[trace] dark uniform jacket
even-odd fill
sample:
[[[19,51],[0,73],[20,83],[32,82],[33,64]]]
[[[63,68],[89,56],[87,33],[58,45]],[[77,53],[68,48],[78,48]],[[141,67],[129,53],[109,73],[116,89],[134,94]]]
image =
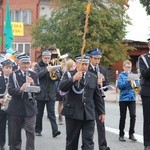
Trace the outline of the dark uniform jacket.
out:
[[[149,67],[148,69],[144,62],[142,58],[140,56],[139,59],[139,65],[141,76],[141,85],[142,83],[141,87],[142,85],[141,91],[141,95],[146,96],[150,96],[150,87],[149,89],[150,85],[150,54],[145,54],[144,57],[145,57],[147,62],[149,66]]]
[[[56,80],[51,80],[50,75],[46,67],[48,66],[44,63],[42,62],[44,61],[40,61],[35,67],[34,70],[37,74],[39,78],[40,86],[41,90],[40,93],[37,94],[36,99],[37,100],[44,100],[42,101],[49,100],[56,100],[56,88],[57,90],[58,81],[59,80],[60,76],[59,72],[57,72],[58,78],[59,79],[55,81]]]
[[[6,88],[5,80],[3,74],[1,70],[0,73],[0,98],[3,98]],[[1,103],[0,105],[0,113],[4,113],[5,112],[1,110]]]
[[[68,73],[65,73],[61,82],[60,83],[60,87],[59,87],[61,91],[66,92],[68,91],[67,95],[67,99],[64,104],[63,111],[62,109],[62,114],[67,117],[80,120],[84,120],[86,116],[86,120],[94,120],[95,118],[95,106],[97,110],[99,115],[105,113],[104,108],[104,104],[102,100],[101,94],[100,94],[97,82],[97,77],[93,74],[89,72],[86,72],[85,81],[84,95],[85,99],[83,99],[83,94],[79,94],[75,93],[72,87],[72,85],[75,85],[76,87],[76,82],[74,83],[72,78],[75,73],[76,73],[76,70],[69,72],[71,73],[71,77],[69,78],[67,74]]]
[[[13,74],[14,73],[10,74],[9,80],[8,91],[9,93],[12,97],[9,103],[9,105],[7,111],[10,114],[18,116],[32,116],[36,114],[37,114],[37,110],[36,103],[33,103],[33,101],[28,99],[29,98],[28,93],[24,92],[20,92],[20,88],[26,81],[26,77],[23,76],[21,71],[20,69],[15,72],[16,76],[16,79],[19,85],[19,87],[15,87],[14,79]],[[36,73],[32,71],[29,71],[29,75],[34,81],[35,85],[38,85],[38,78]]]

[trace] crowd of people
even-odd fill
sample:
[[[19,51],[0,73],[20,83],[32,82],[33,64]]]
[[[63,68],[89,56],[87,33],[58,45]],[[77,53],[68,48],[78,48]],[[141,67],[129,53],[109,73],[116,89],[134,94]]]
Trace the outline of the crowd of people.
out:
[[[57,124],[63,125],[64,121],[62,116],[65,116],[66,136],[66,150],[78,150],[79,137],[82,132],[82,144],[81,149],[86,150],[94,150],[94,143],[93,138],[94,134],[95,122],[97,129],[99,150],[110,150],[110,148],[107,144],[105,128],[105,93],[108,89],[109,84],[107,70],[101,64],[102,53],[100,49],[93,49],[82,56],[77,56],[73,59],[70,57],[64,58],[60,60],[56,49],[49,48],[41,53],[40,61],[32,63],[29,55],[21,54],[18,51],[14,53],[15,58],[14,62],[8,59],[3,61],[1,64],[2,66],[0,72],[0,150],[4,150],[6,141],[6,128],[8,124],[8,142],[10,150],[21,150],[22,141],[21,134],[22,127],[26,133],[26,150],[35,150],[35,136],[42,136],[43,126],[42,126],[44,110],[46,105],[47,117],[49,119],[52,131],[52,137],[54,138],[62,134]],[[136,118],[136,96],[134,88],[127,76],[132,73],[132,62],[126,59],[123,63],[123,70],[119,75],[117,86],[120,90],[119,105],[120,110],[119,133],[119,141],[125,142],[124,135],[125,122],[127,109],[129,109],[130,117],[129,139],[135,142],[136,138],[134,135],[134,130]],[[145,61],[140,57],[139,65],[142,78],[142,85],[141,95],[143,104],[144,124],[144,142],[145,150],[150,150],[150,121],[147,114],[150,114],[149,109],[149,91],[147,87],[149,84],[149,67],[145,66]],[[57,122],[55,110],[55,102],[58,101],[58,124]],[[145,55],[144,56],[150,65],[149,54]],[[139,80],[137,80],[135,85],[140,86]],[[37,92],[35,89],[41,89]]]

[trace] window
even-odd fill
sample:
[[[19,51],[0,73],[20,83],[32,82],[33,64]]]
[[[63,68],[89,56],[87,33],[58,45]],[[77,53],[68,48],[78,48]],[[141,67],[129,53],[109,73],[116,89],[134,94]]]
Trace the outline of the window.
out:
[[[12,22],[23,22],[25,24],[31,24],[32,20],[32,14],[31,10],[13,10],[15,11],[11,11],[11,18]]]
[[[17,50],[22,53],[26,53],[26,54],[30,55],[31,49],[31,43],[13,43],[13,47],[12,45],[13,50]]]

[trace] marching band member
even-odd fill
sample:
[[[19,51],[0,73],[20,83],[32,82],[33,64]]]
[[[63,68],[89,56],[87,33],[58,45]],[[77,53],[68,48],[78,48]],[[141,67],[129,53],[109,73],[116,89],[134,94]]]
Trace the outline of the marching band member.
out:
[[[57,75],[57,70],[55,70],[50,62],[51,62],[51,53],[47,50],[42,53],[42,60],[36,65],[35,66],[34,70],[38,75],[41,89],[40,93],[36,96],[38,112],[36,122],[36,126],[35,131],[37,136],[42,136],[41,131],[42,133],[42,121],[45,105],[46,105],[49,120],[51,124],[52,130],[52,136],[55,137],[61,134],[60,130],[59,132],[58,130],[58,126],[56,122],[55,107],[56,94],[57,84],[57,78],[55,81],[51,75],[54,71],[56,74],[55,73],[56,77],[58,74],[58,79],[60,78],[59,75],[59,71]]]
[[[11,99],[7,110],[8,116],[8,121],[10,125],[10,150],[21,150],[21,145],[22,141],[21,136],[21,129],[24,128],[26,133],[26,150],[34,150],[35,148],[35,128],[36,120],[37,108],[34,97],[30,98],[29,93],[25,92],[26,87],[29,86],[38,85],[38,79],[37,74],[31,71],[29,71],[30,65],[30,58],[29,56],[25,54],[26,55],[22,55],[18,56],[19,62],[18,61],[19,69],[11,74],[10,75],[9,80],[8,91],[12,98]]]
[[[98,49],[93,49],[88,52],[90,56],[90,62],[89,69],[88,69],[90,72],[95,74],[98,78],[98,84],[103,87],[109,85],[107,77],[106,69],[98,64],[100,64],[100,62],[102,55],[101,51]],[[97,126],[98,138],[99,150],[110,150],[109,146],[108,148],[107,145],[107,144],[105,132],[105,123],[100,121],[99,120],[98,115],[96,110],[96,120]],[[100,93],[101,91],[103,95],[102,97],[104,102],[104,92],[100,90]],[[105,90],[106,91],[108,88],[105,89]]]
[[[135,129],[134,131],[135,126],[136,116],[136,94],[133,86],[132,85],[131,81],[128,80],[128,76],[131,72],[132,68],[132,64],[131,61],[127,60],[126,59],[123,63],[123,71],[119,75],[117,86],[119,88],[120,92],[119,102],[120,114],[119,131],[119,139],[121,142],[125,142],[124,136],[125,132],[124,131],[127,108],[129,109],[130,117],[130,122],[129,135],[129,139],[131,139],[133,141],[137,141],[134,135]],[[136,82],[136,86],[139,86],[139,82],[138,81],[134,81]]]
[[[66,96],[67,96],[65,103],[64,101],[64,106],[62,110],[62,115],[66,116],[65,117],[66,125],[66,150],[77,150],[78,148],[78,142],[81,131],[82,131],[82,149],[85,150],[94,150],[94,144],[93,139],[95,124],[95,106],[97,110],[99,117],[99,121],[104,121],[104,104],[102,100],[102,96],[100,94],[97,82],[97,77],[93,74],[89,72],[88,71],[89,61],[89,57],[85,55],[82,61],[81,56],[80,56],[76,58],[77,69],[74,70],[69,72],[70,76],[69,78],[68,73],[68,72],[65,73],[59,87],[62,92],[68,92]]]
[[[143,150],[150,150],[150,38],[147,40],[149,41],[148,45],[149,49],[149,52],[147,54],[143,55],[142,54],[139,58],[139,65],[141,76],[141,91],[140,93],[142,101],[143,111],[143,119],[144,121],[143,126],[143,130],[144,136],[143,134],[144,140],[143,138],[144,142],[144,145],[145,149]]]
[[[6,100],[5,98],[7,97],[4,97],[8,94],[7,90],[8,92],[8,87],[9,75],[12,71],[12,68],[13,64],[10,60],[6,60],[2,62],[2,71],[0,71],[0,150],[4,150],[5,141],[6,139],[5,135],[6,133],[5,134],[6,130],[6,119],[7,115],[5,110],[4,112],[5,109],[3,109],[4,105],[4,101]]]

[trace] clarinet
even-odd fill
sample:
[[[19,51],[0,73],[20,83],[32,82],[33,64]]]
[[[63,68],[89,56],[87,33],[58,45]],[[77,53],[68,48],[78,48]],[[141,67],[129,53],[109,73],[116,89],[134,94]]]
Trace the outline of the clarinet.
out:
[[[30,77],[29,69],[28,71],[27,69],[25,73],[26,77],[26,83],[28,83],[28,77]],[[30,92],[28,92],[28,100],[33,101],[32,93]],[[30,85],[29,84],[29,86],[30,86]]]
[[[97,64],[96,69],[98,79],[101,78],[101,84],[99,86],[100,91],[101,89],[102,97],[105,97],[104,90],[102,89],[103,85],[103,82],[101,77],[100,76],[100,70],[98,65]]]

